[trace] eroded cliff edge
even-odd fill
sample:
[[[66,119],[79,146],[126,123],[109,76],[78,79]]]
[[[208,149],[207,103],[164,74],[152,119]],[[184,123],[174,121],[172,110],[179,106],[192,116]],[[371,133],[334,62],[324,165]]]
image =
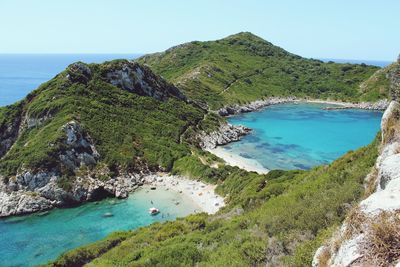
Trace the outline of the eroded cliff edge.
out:
[[[312,263],[313,267],[332,266],[397,266],[400,262],[400,137],[400,105],[399,101],[400,81],[400,57],[390,73],[390,88],[392,101],[382,117],[381,128],[381,140],[380,155],[377,160],[374,168],[369,175],[365,178],[366,196],[350,213],[343,224],[326,243],[317,250]]]
[[[63,72],[31,93],[19,103],[0,109],[0,217],[25,214],[59,207],[76,205],[86,201],[95,200],[110,196],[124,198],[144,182],[144,176],[154,171],[166,171],[174,158],[190,152],[180,143],[180,136],[188,127],[196,125],[204,116],[204,111],[189,102],[184,94],[177,88],[152,72],[148,67],[126,60],[118,60],[101,64],[87,64],[80,62],[72,64]]]

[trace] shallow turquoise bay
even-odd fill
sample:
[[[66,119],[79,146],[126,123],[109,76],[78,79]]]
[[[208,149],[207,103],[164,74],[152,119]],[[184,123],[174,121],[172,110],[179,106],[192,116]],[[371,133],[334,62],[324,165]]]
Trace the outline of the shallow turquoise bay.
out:
[[[269,106],[260,111],[233,116],[228,119],[229,123],[244,125],[253,129],[251,134],[245,137],[240,141],[222,147],[231,153],[256,160],[268,169],[308,169],[316,165],[327,164],[331,162],[347,152],[369,144],[374,138],[379,130],[382,112],[353,109],[341,110],[324,110],[323,107],[330,106],[325,104],[299,103],[286,104]]]
[[[163,189],[151,190],[143,188],[124,200],[112,199],[107,199],[97,202],[91,202],[75,208],[53,210],[43,215],[34,215],[15,217],[0,220],[0,234],[1,238],[0,247],[0,266],[32,266],[54,259],[63,252],[73,248],[99,240],[115,231],[133,229],[156,222],[170,220],[188,215],[198,208],[192,201],[183,195],[176,192]],[[160,209],[161,213],[155,216],[148,215],[148,209],[154,206]],[[107,213],[112,213],[113,217],[103,217]],[[179,206],[174,205],[176,201],[180,202]]]

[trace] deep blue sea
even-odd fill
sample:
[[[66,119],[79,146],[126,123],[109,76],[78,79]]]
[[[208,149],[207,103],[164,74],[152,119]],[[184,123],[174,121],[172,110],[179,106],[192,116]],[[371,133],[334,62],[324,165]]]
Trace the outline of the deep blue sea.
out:
[[[258,112],[246,113],[228,118],[230,123],[244,125],[253,129],[252,133],[244,137],[241,141],[222,146],[231,153],[247,158],[256,160],[267,169],[309,169],[314,166],[329,163],[347,152],[368,144],[373,140],[379,129],[382,112],[352,109],[344,110],[324,110],[325,104],[298,103],[300,104],[286,104],[269,106]]]
[[[49,80],[62,71],[70,64],[74,62],[81,61],[88,63],[99,63],[115,59],[132,59],[137,58],[141,54],[0,54],[0,106],[8,105],[22,99],[31,91],[35,89],[41,84]]]

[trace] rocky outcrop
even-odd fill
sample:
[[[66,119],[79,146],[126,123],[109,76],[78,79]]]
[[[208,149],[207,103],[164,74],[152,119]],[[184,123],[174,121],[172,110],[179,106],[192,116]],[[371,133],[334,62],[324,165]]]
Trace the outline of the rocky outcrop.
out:
[[[65,134],[65,138],[63,142],[63,150],[59,152],[60,163],[75,175],[71,177],[66,177],[64,173],[60,173],[55,170],[32,170],[23,168],[13,177],[11,177],[6,180],[0,177],[0,217],[24,214],[50,209],[56,207],[75,205],[82,202],[100,199],[109,196],[124,198],[128,197],[129,192],[134,190],[145,181],[142,174],[124,173],[113,178],[108,167],[100,168],[97,165],[100,157],[91,138],[76,121],[70,121],[61,128]],[[92,171],[88,168],[86,172],[80,172],[82,167],[93,167],[95,164],[97,168]],[[62,186],[66,182],[68,186]]]
[[[0,190],[0,217],[4,217],[12,215],[16,215],[25,214],[51,209],[55,205],[52,201],[41,196],[33,192],[15,192],[7,193]]]
[[[385,99],[374,102],[368,102],[352,103],[338,102],[339,105],[334,107],[326,107],[323,109],[328,110],[349,109],[355,109],[374,110],[385,110],[388,106],[390,102],[389,100]]]
[[[382,136],[381,152],[376,162],[374,170],[367,176],[366,181],[373,189],[371,194],[358,205],[348,217],[342,226],[325,245],[319,248],[314,257],[312,265],[315,267],[320,266],[396,266],[400,264],[400,248],[399,244],[400,236],[399,222],[400,206],[400,106],[399,102],[400,82],[400,75],[399,66],[395,67],[390,74],[390,92],[393,100],[387,108],[382,118],[381,126]]]
[[[75,83],[75,82],[82,83],[86,84],[92,77],[92,72],[88,65],[82,62],[77,62],[68,66],[67,71],[67,75],[66,77],[70,82]]]
[[[177,88],[152,72],[148,67],[139,64],[139,63],[126,60],[121,60],[119,61],[106,62],[102,68],[101,75],[104,81],[124,90],[143,96],[149,96],[161,101],[165,101],[170,97],[175,97],[185,101],[187,100],[184,94]],[[74,83],[80,83],[87,84],[93,77],[92,71],[89,65],[81,62],[77,62],[68,66],[66,77],[67,81]]]
[[[121,198],[125,198],[141,184],[143,184],[144,180],[143,175],[135,174],[127,174],[114,178],[103,181],[90,176],[76,176],[70,191],[59,187],[58,182],[62,178],[53,173],[47,173],[43,172],[36,174],[26,172],[17,176],[16,180],[0,187],[0,217],[26,214],[50,209],[56,207],[62,207],[79,204],[86,201],[97,200],[110,196]]]
[[[206,149],[210,149],[214,148],[219,145],[223,145],[235,141],[239,141],[241,137],[247,134],[251,131],[249,128],[242,126],[236,126],[226,123],[224,123],[215,131],[209,133],[201,132],[198,136],[200,140],[199,144],[201,148]]]
[[[59,155],[60,160],[68,169],[73,170],[83,166],[95,166],[100,156],[95,147],[91,138],[82,128],[76,121],[72,121],[61,127],[66,134],[66,138],[64,142],[67,148]]]
[[[314,100],[297,98],[295,97],[285,97],[287,98],[279,97],[272,97],[267,99],[254,101],[248,104],[240,106],[238,104],[225,107],[216,111],[221,116],[228,116],[243,113],[251,112],[259,110],[267,106],[288,103],[309,102],[333,104],[337,105],[335,106],[322,108],[327,110],[344,109],[354,109],[377,110],[384,110],[389,106],[389,101],[385,99],[374,102],[364,102],[354,103],[335,101]]]
[[[265,100],[257,100],[245,105],[241,106],[237,104],[225,107],[218,110],[217,113],[221,116],[227,116],[232,115],[249,112],[256,111],[262,108],[270,105],[281,104],[290,102],[294,102],[298,99],[294,97],[283,98],[279,97],[272,97]]]
[[[391,79],[391,94],[393,99],[383,115],[381,124],[382,138],[380,153],[374,168],[366,178],[366,182],[372,191],[349,215],[339,230],[321,247],[317,250],[312,263],[312,267],[334,266],[399,266],[400,262],[400,160],[400,107],[398,94],[400,73]]]
[[[124,90],[145,96],[150,96],[160,101],[164,101],[170,97],[175,97],[186,101],[186,97],[174,86],[154,74],[150,69],[135,62],[126,61],[110,69],[103,73],[103,75],[107,82]]]

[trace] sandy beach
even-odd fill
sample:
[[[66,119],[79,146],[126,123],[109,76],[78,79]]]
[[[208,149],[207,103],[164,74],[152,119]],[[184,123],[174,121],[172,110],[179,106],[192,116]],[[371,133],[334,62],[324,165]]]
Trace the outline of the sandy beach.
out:
[[[148,184],[155,187],[160,186],[167,188],[169,190],[173,190],[185,195],[195,203],[199,208],[199,212],[206,212],[210,214],[216,213],[219,209],[225,205],[224,198],[216,194],[214,190],[215,190],[216,185],[209,184],[199,181],[191,180],[180,176],[176,176],[165,174],[159,175],[150,175],[145,178]],[[175,204],[179,207],[179,202]]]
[[[269,172],[269,170],[261,165],[260,163],[253,159],[249,159],[230,153],[221,147],[217,147],[213,149],[207,149],[207,151],[221,158],[229,165],[238,167],[248,171],[252,171],[256,172],[260,174],[265,174]]]

